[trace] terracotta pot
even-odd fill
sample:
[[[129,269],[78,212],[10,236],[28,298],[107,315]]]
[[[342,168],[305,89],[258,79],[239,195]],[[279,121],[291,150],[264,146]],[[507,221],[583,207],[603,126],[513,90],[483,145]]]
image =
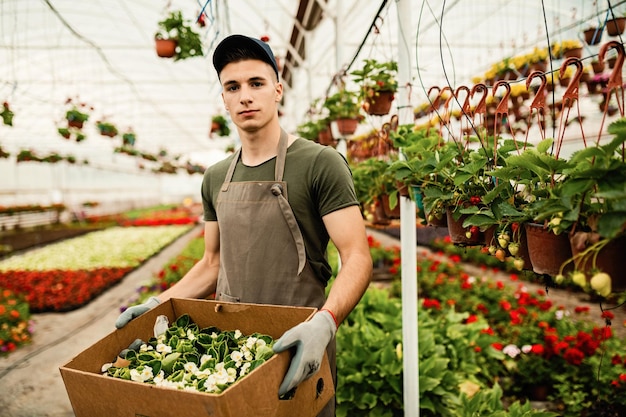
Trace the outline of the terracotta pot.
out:
[[[606,21],[606,28],[608,36],[618,36],[624,33],[624,31],[626,28],[626,17],[617,17],[617,18]]]
[[[377,92],[374,92],[370,97],[369,93],[365,101],[367,104],[367,113],[371,115],[379,115],[377,116],[387,115],[390,111],[394,97],[394,92],[390,91],[381,91]]]
[[[330,145],[334,144],[334,139],[332,135],[331,129],[327,127],[319,132],[318,135],[318,143],[322,144],[323,145]]]
[[[84,123],[83,121],[75,120],[68,120],[68,127],[74,127],[82,130]]]
[[[372,223],[376,225],[388,225],[391,223],[391,219],[390,219],[386,216],[384,208],[380,201],[376,201],[374,204],[373,218]]]
[[[389,194],[385,194],[381,196],[381,204],[384,210],[385,215],[390,219],[400,219],[400,205],[398,204],[392,209],[391,210],[389,199]]]
[[[358,126],[359,121],[355,118],[344,118],[336,120],[338,131],[343,135],[352,135],[356,130]]]
[[[563,57],[564,59],[572,57],[578,58],[582,58],[582,47],[578,48],[574,48],[563,51]]]
[[[596,45],[600,43],[601,41],[602,36],[603,32],[603,28],[602,27],[598,28],[593,27],[584,31],[585,42],[589,45]]]
[[[155,44],[156,52],[159,57],[169,58],[174,57],[177,44],[177,41],[172,39],[155,39]]]
[[[616,63],[617,57],[615,56],[613,56],[607,59],[608,66],[610,69],[614,68],[614,67]]]
[[[622,258],[626,253],[626,234],[611,241],[598,252],[595,266],[600,270],[610,275],[612,283],[612,292],[621,292],[626,290],[626,270],[624,267]],[[576,269],[586,272],[588,277],[593,268],[592,255],[581,258],[576,258],[576,256],[587,248],[590,244],[583,241],[576,244],[576,239],[573,235],[570,239],[570,245]]]
[[[538,274],[545,274],[555,276],[559,274],[561,266],[572,257],[571,249],[568,236],[564,233],[556,235],[546,227],[540,224],[532,223],[525,223],[525,228],[529,257],[532,264],[533,271]],[[564,273],[574,270],[571,262],[566,265],[563,271]]]
[[[457,220],[455,220],[452,211],[449,207],[446,212],[448,232],[452,242],[457,245],[465,246],[466,245],[481,245],[484,241],[484,237],[482,233],[477,233],[469,238],[466,235],[470,228],[464,228],[462,225],[467,216],[468,215],[463,215]]]
[[[592,61],[591,64],[594,74],[598,74],[603,72],[605,68],[605,66],[604,62],[600,61]]]

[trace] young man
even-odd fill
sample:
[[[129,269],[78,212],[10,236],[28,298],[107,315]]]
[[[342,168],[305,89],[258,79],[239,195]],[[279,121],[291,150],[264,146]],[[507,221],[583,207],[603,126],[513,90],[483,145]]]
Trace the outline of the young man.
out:
[[[274,350],[279,352],[296,346],[296,352],[279,391],[281,396],[318,371],[326,349],[335,375],[335,331],[359,301],[370,282],[372,265],[365,229],[348,166],[344,158],[335,150],[287,134],[280,126],[277,105],[281,101],[283,92],[274,55],[266,42],[234,34],[224,39],[215,49],[213,63],[223,88],[222,96],[225,107],[238,131],[242,146],[234,155],[208,168],[204,176],[201,193],[204,209],[205,231],[205,251],[201,260],[174,286],[144,304],[130,308],[120,315],[115,325],[119,328],[149,309],[170,298],[206,298],[212,294],[224,301],[316,307],[320,309],[312,319],[289,330],[275,343]],[[324,289],[332,273],[324,254],[330,238],[335,245],[341,258],[341,269],[326,299]],[[334,400],[319,415],[334,416]]]

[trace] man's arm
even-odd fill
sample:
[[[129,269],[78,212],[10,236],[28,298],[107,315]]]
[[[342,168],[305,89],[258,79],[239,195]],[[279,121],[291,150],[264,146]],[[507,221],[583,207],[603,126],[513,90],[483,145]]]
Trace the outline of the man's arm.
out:
[[[181,280],[158,296],[160,302],[166,301],[170,298],[205,298],[215,293],[216,289],[220,263],[219,230],[218,223],[214,221],[205,222],[204,233],[204,238],[205,248],[203,256],[187,273]]]
[[[372,261],[363,220],[359,207],[355,205],[335,211],[323,217],[324,222],[331,240],[337,248],[341,261],[341,267],[331,289],[326,302],[323,308],[330,310],[335,315],[338,325],[342,322],[356,306],[366,290],[371,280],[372,270]]]

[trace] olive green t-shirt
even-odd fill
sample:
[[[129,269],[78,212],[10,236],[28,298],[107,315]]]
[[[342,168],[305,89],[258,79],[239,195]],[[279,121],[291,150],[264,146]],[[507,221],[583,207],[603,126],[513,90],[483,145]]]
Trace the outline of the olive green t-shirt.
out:
[[[298,138],[288,147],[283,180],[287,183],[287,197],[304,239],[307,259],[320,280],[326,284],[332,273],[326,257],[326,250],[329,240],[329,236],[322,220],[323,216],[339,209],[358,204],[350,170],[345,158],[334,149],[303,139]],[[215,209],[218,195],[229,166],[234,156],[230,156],[208,168],[204,175],[201,192],[205,221],[218,221]],[[245,166],[239,159],[233,177],[233,182],[248,181],[273,181],[276,157],[254,167]]]

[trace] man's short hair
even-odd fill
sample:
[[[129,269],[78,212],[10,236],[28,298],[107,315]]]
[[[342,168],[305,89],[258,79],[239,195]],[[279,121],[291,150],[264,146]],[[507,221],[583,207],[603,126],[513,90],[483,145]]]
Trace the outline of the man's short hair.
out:
[[[244,60],[253,59],[260,60],[269,64],[274,69],[278,81],[278,67],[273,53],[268,44],[258,39],[241,35],[231,35],[222,40],[214,50],[213,59],[213,64],[219,77],[223,69],[227,64]]]

